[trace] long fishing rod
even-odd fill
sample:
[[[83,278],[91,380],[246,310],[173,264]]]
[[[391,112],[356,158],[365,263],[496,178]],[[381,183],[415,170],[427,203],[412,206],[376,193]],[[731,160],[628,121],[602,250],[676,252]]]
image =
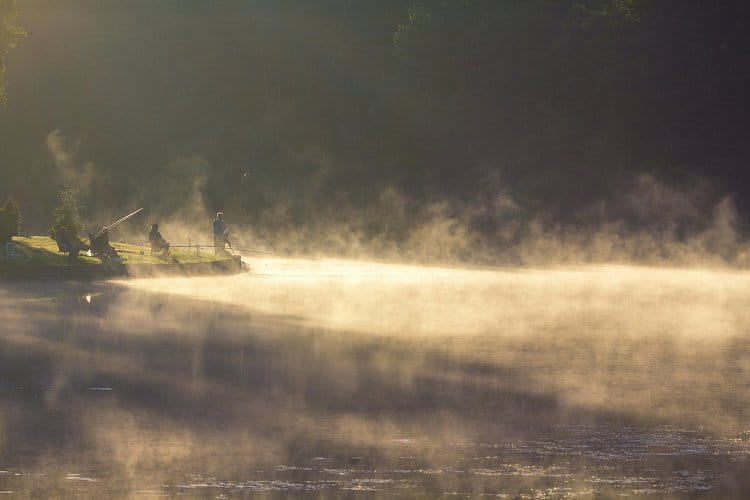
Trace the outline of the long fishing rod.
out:
[[[131,213],[107,226],[105,226],[90,237],[90,240],[96,239],[100,236],[105,232],[119,225],[124,222],[131,217],[137,214],[143,210],[143,208],[139,208]]]

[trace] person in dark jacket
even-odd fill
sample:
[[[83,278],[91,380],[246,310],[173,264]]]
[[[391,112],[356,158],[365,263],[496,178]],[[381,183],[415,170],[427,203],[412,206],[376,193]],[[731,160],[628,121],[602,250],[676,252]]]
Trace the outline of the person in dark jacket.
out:
[[[149,235],[149,242],[151,246],[152,253],[158,253],[164,256],[169,255],[170,248],[170,244],[163,237],[159,231],[159,226],[157,223],[153,223]]]
[[[223,212],[218,212],[215,219],[212,223],[215,254],[221,254],[225,253],[225,248],[229,235],[228,228],[223,218]]]
[[[85,249],[85,247],[78,238],[71,235],[67,227],[62,226],[59,230],[55,239],[57,243],[59,251],[68,253],[69,260],[75,260],[82,249]]]
[[[121,261],[122,259],[114,248],[110,245],[109,240],[108,227],[103,227],[96,236],[90,235],[90,247],[92,252],[101,258],[105,257],[115,261]]]

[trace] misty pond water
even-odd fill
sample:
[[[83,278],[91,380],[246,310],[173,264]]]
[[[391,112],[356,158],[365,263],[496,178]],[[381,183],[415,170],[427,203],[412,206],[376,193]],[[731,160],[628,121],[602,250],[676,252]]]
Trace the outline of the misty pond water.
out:
[[[620,266],[525,270],[455,269],[330,260],[254,259],[247,273],[228,277],[170,278],[92,283],[0,283],[0,493],[40,497],[222,497],[251,496],[288,497],[492,496],[549,498],[590,496],[741,496],[750,486],[748,471],[750,447],[750,315],[750,273]]]

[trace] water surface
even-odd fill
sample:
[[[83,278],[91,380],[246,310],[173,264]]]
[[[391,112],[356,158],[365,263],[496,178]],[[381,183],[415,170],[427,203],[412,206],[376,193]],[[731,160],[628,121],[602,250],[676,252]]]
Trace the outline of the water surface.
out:
[[[98,283],[0,283],[0,492],[20,496],[273,496],[328,497],[445,496],[574,497],[603,495],[740,497],[748,485],[750,365],[749,273],[619,266],[525,270],[454,269],[329,260],[254,259],[249,273],[230,277],[170,278]]]

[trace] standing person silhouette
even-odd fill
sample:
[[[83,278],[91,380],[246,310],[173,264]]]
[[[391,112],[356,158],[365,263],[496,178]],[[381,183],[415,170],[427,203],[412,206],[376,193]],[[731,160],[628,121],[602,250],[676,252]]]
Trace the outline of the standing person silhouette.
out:
[[[218,212],[212,224],[215,254],[221,254],[225,253],[225,246],[228,235],[228,228],[223,218],[223,212]]]

